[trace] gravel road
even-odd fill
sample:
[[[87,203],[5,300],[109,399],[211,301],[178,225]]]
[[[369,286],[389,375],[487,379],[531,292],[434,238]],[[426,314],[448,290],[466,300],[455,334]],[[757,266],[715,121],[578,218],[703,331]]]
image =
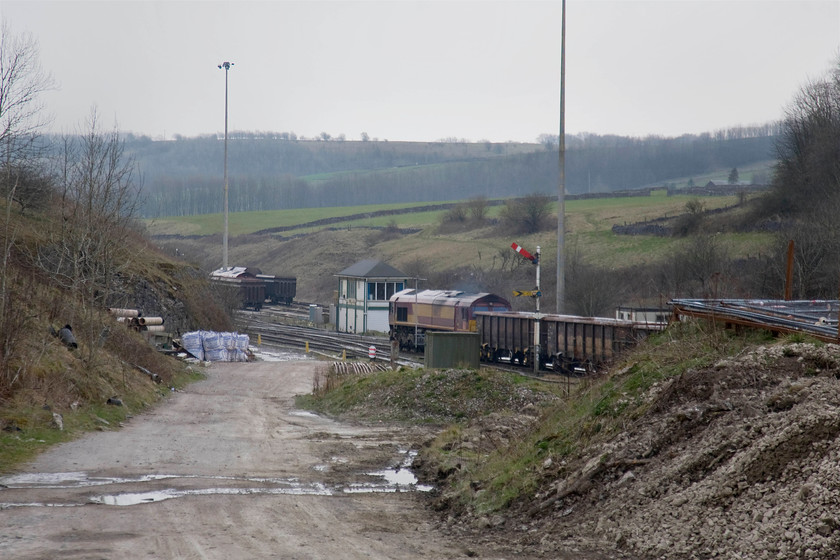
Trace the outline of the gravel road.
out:
[[[15,474],[0,479],[0,556],[11,559],[144,558],[219,559],[265,558],[300,559],[401,558],[461,558],[476,552],[438,533],[410,472],[399,467],[410,460],[412,434],[392,427],[372,428],[340,423],[294,409],[294,395],[309,392],[318,363],[309,361],[212,364],[206,380],[193,384],[155,408],[130,419],[122,429],[93,433],[49,450]]]

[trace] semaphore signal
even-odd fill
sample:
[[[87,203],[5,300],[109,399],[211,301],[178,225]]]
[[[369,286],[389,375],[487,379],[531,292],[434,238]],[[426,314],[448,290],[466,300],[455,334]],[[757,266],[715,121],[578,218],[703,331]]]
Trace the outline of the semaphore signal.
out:
[[[521,255],[529,260],[534,264],[538,264],[538,257],[533,256],[526,250],[514,242],[511,246],[512,249]]]

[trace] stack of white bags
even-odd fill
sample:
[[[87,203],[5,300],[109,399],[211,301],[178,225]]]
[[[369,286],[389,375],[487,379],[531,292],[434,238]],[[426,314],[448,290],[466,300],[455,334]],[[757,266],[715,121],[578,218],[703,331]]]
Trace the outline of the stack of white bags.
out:
[[[202,331],[194,331],[183,334],[181,342],[184,348],[199,360],[204,361],[244,362],[248,360],[247,350],[250,340],[248,335],[228,332]]]

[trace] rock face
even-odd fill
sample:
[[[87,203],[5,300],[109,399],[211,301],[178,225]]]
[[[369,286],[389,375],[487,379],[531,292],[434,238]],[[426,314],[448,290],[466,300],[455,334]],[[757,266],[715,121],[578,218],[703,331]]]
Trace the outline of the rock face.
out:
[[[840,346],[832,345],[793,344],[762,348],[671,380],[649,392],[647,413],[621,435],[587,454],[588,458],[544,490],[543,500],[530,512],[538,518],[544,536],[540,548],[551,548],[552,543],[576,542],[594,549],[641,558],[838,558],[840,552]]]

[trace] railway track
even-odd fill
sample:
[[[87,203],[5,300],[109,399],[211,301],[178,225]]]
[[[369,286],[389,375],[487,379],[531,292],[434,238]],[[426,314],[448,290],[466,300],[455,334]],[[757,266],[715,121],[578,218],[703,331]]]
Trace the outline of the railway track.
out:
[[[390,342],[388,337],[342,333],[312,327],[309,318],[309,304],[293,304],[289,306],[277,306],[265,307],[259,312],[242,310],[237,312],[235,319],[238,331],[250,334],[253,343],[258,334],[264,343],[283,348],[307,349],[334,359],[339,359],[343,356],[349,359],[368,359],[370,346],[376,347],[376,360],[381,361],[390,361]],[[536,376],[526,368],[500,363],[482,363],[482,367],[494,368],[548,382],[565,384],[576,383],[575,376],[561,375],[546,369]],[[404,351],[400,353],[399,363],[413,367],[422,366],[424,356]]]
[[[337,358],[343,355],[350,359],[355,358],[368,358],[370,346],[375,346],[377,360],[390,360],[390,344],[388,338],[384,336],[357,335],[328,331],[301,324],[292,324],[276,322],[278,319],[304,323],[308,322],[308,316],[297,313],[292,309],[270,308],[260,312],[239,312],[236,317],[237,328],[255,338],[259,336],[264,342],[281,347],[302,348],[308,347],[310,351],[320,352]]]
[[[367,359],[370,346],[375,346],[377,361],[390,361],[389,341],[387,337],[358,335],[332,332],[310,327],[272,322],[261,318],[262,313],[242,312],[237,316],[237,327],[255,338],[258,334],[266,344],[287,348],[304,348],[308,346],[310,350],[337,359],[343,355],[349,359]],[[524,368],[510,365],[482,363],[482,367],[492,368],[529,377],[550,383],[575,384],[579,381],[572,376],[561,375],[548,371],[543,371],[540,375],[536,375]],[[401,352],[399,363],[413,367],[422,366],[424,356],[411,353]]]

